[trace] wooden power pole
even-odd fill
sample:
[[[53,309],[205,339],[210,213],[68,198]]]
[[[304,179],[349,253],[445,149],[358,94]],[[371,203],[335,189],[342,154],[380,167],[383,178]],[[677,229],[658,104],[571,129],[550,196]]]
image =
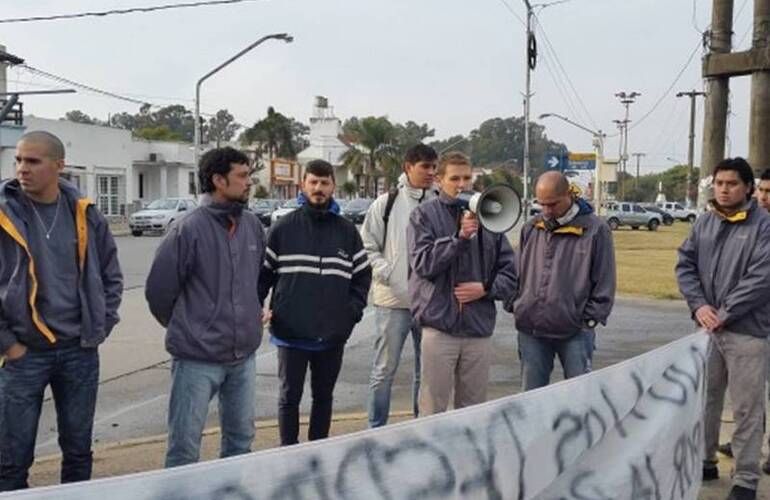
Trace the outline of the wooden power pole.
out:
[[[731,53],[734,0],[713,0],[712,27],[708,34],[709,52],[703,59],[703,75],[706,80],[706,90],[703,143],[698,198],[698,208],[703,210],[711,194],[710,186],[705,180],[711,176],[714,166],[725,157],[725,150],[729,84],[729,78],[737,76],[752,75],[750,116],[749,161],[756,171],[770,167],[770,0],[754,0],[754,34],[751,50]]]

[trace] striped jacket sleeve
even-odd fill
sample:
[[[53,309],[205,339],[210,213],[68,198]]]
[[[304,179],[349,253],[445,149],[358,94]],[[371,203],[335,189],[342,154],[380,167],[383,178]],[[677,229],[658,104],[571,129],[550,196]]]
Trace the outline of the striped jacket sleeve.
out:
[[[265,252],[265,256],[260,273],[258,285],[258,292],[260,303],[264,304],[267,296],[270,290],[275,284],[277,280],[277,270],[278,266],[277,249],[277,240],[276,235],[277,231],[271,230],[268,234]]]
[[[368,295],[372,279],[372,269],[369,263],[366,250],[363,246],[362,240],[360,235],[357,231],[353,231],[354,239],[352,256],[353,266],[350,289],[351,303],[356,312],[355,318],[356,322],[360,321],[368,300]]]

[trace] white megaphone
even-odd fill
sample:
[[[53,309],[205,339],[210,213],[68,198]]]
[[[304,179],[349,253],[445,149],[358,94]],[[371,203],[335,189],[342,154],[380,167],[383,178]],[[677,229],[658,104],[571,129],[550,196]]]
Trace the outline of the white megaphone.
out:
[[[522,213],[522,207],[521,198],[514,188],[506,184],[500,184],[489,187],[480,193],[475,191],[464,191],[459,194],[457,199],[461,206],[475,214],[484,228],[493,233],[504,233],[510,230],[518,221]]]

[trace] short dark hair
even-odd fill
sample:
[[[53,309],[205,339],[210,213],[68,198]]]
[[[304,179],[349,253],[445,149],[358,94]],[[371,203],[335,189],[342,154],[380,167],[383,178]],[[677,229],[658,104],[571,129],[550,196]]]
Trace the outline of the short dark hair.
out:
[[[213,181],[213,177],[216,173],[225,177],[231,170],[233,164],[244,164],[249,165],[249,159],[244,153],[231,147],[226,147],[222,148],[217,148],[207,151],[200,159],[198,173],[200,184],[201,193],[211,193],[215,191],[215,187]]]
[[[764,169],[760,176],[760,180],[770,180],[770,168]]]
[[[414,164],[425,161],[430,162],[438,160],[438,155],[433,147],[420,143],[418,143],[407,150],[405,154],[405,163]]]
[[[334,168],[330,163],[323,160],[311,160],[306,166],[304,170],[303,177],[303,181],[308,174],[312,174],[318,177],[331,177],[332,181],[337,182],[335,181]]]
[[[713,178],[716,179],[717,172],[724,171],[735,171],[738,175],[744,184],[748,185],[750,188],[747,198],[750,198],[754,191],[755,183],[754,173],[749,163],[743,157],[736,157],[734,158],[727,158],[719,162],[715,167],[713,171]]]
[[[65,157],[65,148],[63,142],[56,136],[50,132],[39,130],[35,130],[26,133],[21,136],[18,142],[26,141],[40,143],[45,145],[49,157],[54,160],[63,160]]]

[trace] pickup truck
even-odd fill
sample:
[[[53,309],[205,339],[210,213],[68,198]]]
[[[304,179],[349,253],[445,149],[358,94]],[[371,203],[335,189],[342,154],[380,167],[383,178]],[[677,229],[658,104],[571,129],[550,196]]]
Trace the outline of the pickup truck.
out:
[[[660,214],[646,210],[640,204],[629,202],[608,202],[606,206],[605,212],[602,217],[606,220],[611,230],[615,230],[622,226],[630,226],[633,230],[638,230],[641,226],[645,226],[649,231],[656,231],[662,223],[662,218]]]
[[[696,211],[687,209],[678,202],[658,202],[656,205],[670,214],[674,219],[694,223],[697,217]]]

